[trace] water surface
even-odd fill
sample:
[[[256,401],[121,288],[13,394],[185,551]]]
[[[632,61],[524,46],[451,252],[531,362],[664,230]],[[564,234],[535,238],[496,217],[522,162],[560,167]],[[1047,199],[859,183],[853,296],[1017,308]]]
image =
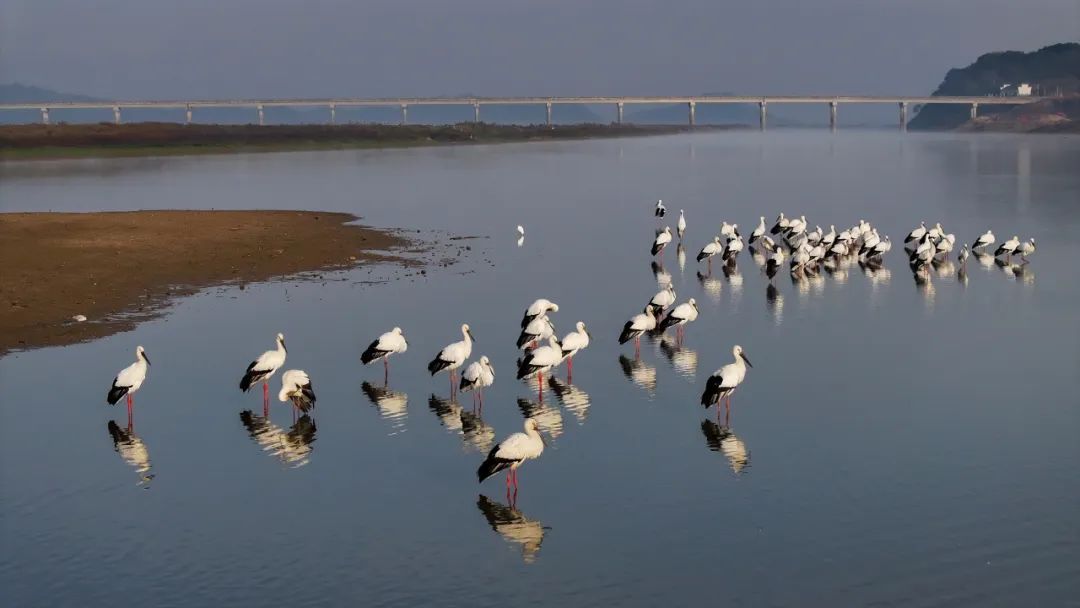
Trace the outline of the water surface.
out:
[[[210,290],[179,302],[166,317],[96,342],[3,357],[0,584],[9,605],[341,605],[658,605],[662,604],[971,606],[1075,603],[1080,595],[1080,526],[1077,279],[1080,137],[773,131],[500,146],[16,163],[0,166],[3,210],[107,210],[160,208],[311,209],[354,212],[372,225],[476,235],[464,262],[418,275],[383,266],[327,275],[325,282],[282,281]],[[970,262],[965,282],[955,267],[935,271],[928,285],[916,285],[897,247],[878,271],[853,265],[798,284],[781,275],[772,288],[745,252],[735,272],[705,274],[692,258],[727,219],[745,231],[781,210],[841,229],[864,217],[897,240],[921,220],[940,221],[963,242],[991,227],[1000,238],[1036,236],[1040,250],[1023,269]],[[595,342],[576,359],[572,385],[562,373],[539,400],[535,387],[513,381],[517,324],[524,306],[541,295],[557,302],[560,335],[584,319]],[[288,337],[288,366],[308,370],[320,399],[313,417],[297,421],[276,401],[265,419],[258,396],[235,388],[249,360],[272,345],[277,330]],[[670,339],[644,342],[640,358],[615,341],[623,323],[657,291],[659,281],[671,280],[681,301],[695,296],[702,310],[681,348]],[[467,321],[498,376],[478,416],[468,395],[452,401],[445,376],[429,378],[424,365]],[[524,466],[516,506],[508,505],[501,476],[477,487],[474,470],[494,441],[520,429],[525,414],[540,419],[549,445],[541,460]],[[728,361],[737,342],[755,363],[726,422],[696,403],[708,373]],[[140,343],[153,360],[149,381],[136,396],[135,429],[103,399],[114,373],[129,362]],[[652,202],[659,197],[689,219],[684,268],[672,246],[660,271],[651,268]],[[407,332],[410,351],[393,361],[388,387],[379,366],[361,367],[358,356],[372,338],[398,324]],[[519,248],[512,230],[520,222],[528,234]]]

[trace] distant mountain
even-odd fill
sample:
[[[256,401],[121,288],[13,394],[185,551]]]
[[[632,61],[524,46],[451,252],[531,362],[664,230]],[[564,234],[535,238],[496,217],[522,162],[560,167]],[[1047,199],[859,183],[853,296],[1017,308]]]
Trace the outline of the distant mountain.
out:
[[[944,80],[933,93],[934,97],[951,95],[974,96],[1000,95],[1003,85],[1029,83],[1035,88],[1034,94],[1052,95],[1080,92],[1080,43],[1063,43],[1048,46],[1033,52],[1006,51],[984,54],[967,67],[949,70]],[[970,116],[968,107],[950,104],[933,104],[923,106],[908,127],[912,129],[954,129],[967,122]],[[989,115],[1011,111],[1010,106],[980,105],[979,115]]]

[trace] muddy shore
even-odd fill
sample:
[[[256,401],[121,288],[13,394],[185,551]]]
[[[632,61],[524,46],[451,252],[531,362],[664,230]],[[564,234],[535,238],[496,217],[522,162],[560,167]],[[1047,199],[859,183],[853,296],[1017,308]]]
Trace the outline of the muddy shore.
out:
[[[294,211],[139,211],[84,213],[0,213],[0,255],[7,269],[0,287],[0,356],[14,350],[79,342],[130,329],[136,323],[161,313],[171,299],[210,286],[262,281],[306,272],[340,269],[366,263],[400,259],[393,252],[409,243],[393,233],[345,223],[358,219],[350,214]],[[86,315],[87,322],[75,322],[73,315]]]

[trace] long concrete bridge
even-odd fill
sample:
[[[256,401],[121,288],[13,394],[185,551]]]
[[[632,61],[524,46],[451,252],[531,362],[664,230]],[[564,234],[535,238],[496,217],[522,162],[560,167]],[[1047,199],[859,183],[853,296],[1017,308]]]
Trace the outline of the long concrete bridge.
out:
[[[324,107],[328,109],[328,122],[336,123],[336,110],[340,107],[400,107],[402,125],[408,122],[408,107],[429,105],[452,106],[473,106],[475,122],[480,122],[482,105],[536,105],[545,107],[547,124],[552,125],[552,109],[554,105],[612,105],[615,109],[616,122],[623,123],[625,105],[662,104],[685,105],[688,124],[695,125],[696,106],[710,104],[753,104],[758,106],[761,129],[766,127],[768,106],[776,104],[820,104],[828,106],[830,127],[837,128],[837,109],[840,104],[894,104],[898,106],[900,129],[906,129],[909,105],[954,104],[969,106],[971,118],[976,118],[979,105],[1020,105],[1040,101],[1045,97],[951,96],[925,96],[919,97],[846,95],[842,96],[694,96],[588,97],[467,97],[280,99],[196,100],[63,102],[0,104],[0,110],[40,110],[43,123],[48,124],[50,109],[112,109],[115,123],[120,124],[123,108],[181,109],[185,111],[185,123],[192,122],[194,111],[199,108],[249,107],[255,110],[260,125],[265,124],[265,107]]]

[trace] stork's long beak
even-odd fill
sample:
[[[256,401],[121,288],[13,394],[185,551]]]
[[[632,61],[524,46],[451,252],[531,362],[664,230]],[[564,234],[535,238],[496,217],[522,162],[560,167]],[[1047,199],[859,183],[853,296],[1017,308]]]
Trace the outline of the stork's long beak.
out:
[[[287,351],[287,349],[286,344],[284,339],[282,339],[281,342],[282,348]]]
[[[151,363],[145,351],[145,349],[142,353],[142,356],[144,360],[147,364],[150,367]]]
[[[740,356],[745,362],[748,366],[753,367],[752,363],[750,361],[744,353],[740,353]]]
[[[470,330],[466,330],[469,335],[470,339],[474,342],[476,342],[476,340],[470,328]]]

